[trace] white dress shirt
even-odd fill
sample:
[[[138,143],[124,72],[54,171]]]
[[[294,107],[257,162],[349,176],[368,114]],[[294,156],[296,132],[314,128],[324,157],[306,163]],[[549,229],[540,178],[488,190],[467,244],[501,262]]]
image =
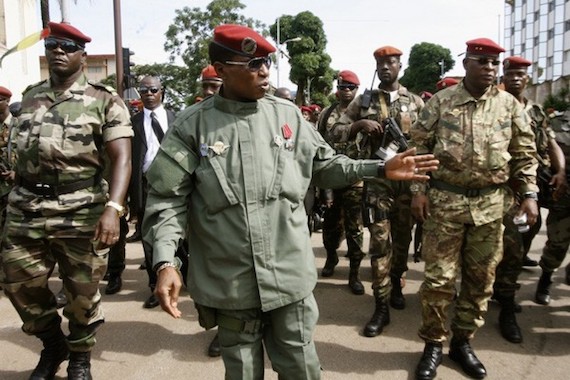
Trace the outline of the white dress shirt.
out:
[[[144,114],[143,121],[145,135],[146,139],[147,147],[146,155],[145,155],[142,169],[145,174],[158,152],[160,144],[156,135],[152,127],[151,112],[154,112],[163,132],[166,133],[168,126],[167,112],[161,104],[160,106],[153,110],[143,109]]]

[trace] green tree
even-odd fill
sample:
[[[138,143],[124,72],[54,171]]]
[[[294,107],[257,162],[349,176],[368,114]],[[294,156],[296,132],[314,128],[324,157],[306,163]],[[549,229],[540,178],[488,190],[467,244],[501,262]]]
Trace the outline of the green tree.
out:
[[[451,55],[450,50],[439,45],[426,42],[413,45],[411,49],[408,61],[408,66],[405,70],[400,82],[411,91],[417,93],[424,91],[428,91],[434,93],[436,90],[436,83],[442,78],[443,74],[453,68],[455,63]],[[443,60],[443,71],[441,64]]]
[[[570,109],[570,87],[560,89],[555,95],[551,94],[547,96],[543,104],[543,109],[547,110],[551,108],[557,111],[565,111]]]
[[[165,51],[169,53],[171,63],[179,56],[186,66],[164,65],[151,69],[165,69],[163,84],[168,84],[173,97],[183,99],[184,104],[189,105],[194,103],[196,97],[202,94],[199,79],[202,69],[209,63],[208,54],[208,45],[212,38],[214,28],[221,24],[229,23],[246,25],[256,30],[262,34],[267,35],[264,24],[251,18],[247,18],[239,13],[246,6],[238,0],[213,0],[207,6],[205,11],[197,7],[193,8],[185,7],[175,11],[175,18],[165,34],[166,40],[164,47]]]
[[[287,15],[281,16],[279,20],[280,30],[280,40],[284,41],[301,36],[301,41],[289,42],[287,48],[290,57],[289,61],[291,68],[289,79],[297,85],[297,94],[296,101],[298,105],[314,103],[324,106],[329,104],[328,94],[332,91],[332,82],[336,74],[334,70],[330,68],[331,57],[325,52],[327,41],[322,21],[308,10],[295,16]],[[270,34],[274,40],[277,40],[277,22],[269,27]]]

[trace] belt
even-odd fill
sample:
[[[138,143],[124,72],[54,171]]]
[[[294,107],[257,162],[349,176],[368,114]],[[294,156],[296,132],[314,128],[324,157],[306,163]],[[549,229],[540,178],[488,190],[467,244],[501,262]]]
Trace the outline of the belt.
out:
[[[43,197],[54,198],[59,195],[71,193],[80,190],[94,186],[100,182],[100,175],[96,175],[87,179],[61,185],[54,185],[39,183],[27,180],[23,177],[17,176],[16,182],[18,185],[35,194]]]
[[[217,312],[216,319],[218,326],[240,333],[254,334],[261,331],[263,325],[261,320],[259,319],[244,321],[230,316],[218,314]]]
[[[432,178],[430,181],[430,186],[437,189],[451,192],[469,197],[476,197],[484,195],[496,190],[502,187],[502,184],[495,184],[481,188],[471,189],[473,188],[466,188],[459,186],[454,185],[449,183]]]

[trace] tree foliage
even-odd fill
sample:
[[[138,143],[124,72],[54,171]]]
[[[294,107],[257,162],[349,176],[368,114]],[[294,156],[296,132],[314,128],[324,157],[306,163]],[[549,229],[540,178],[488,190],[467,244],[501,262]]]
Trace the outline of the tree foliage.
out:
[[[543,104],[543,109],[547,110],[551,108],[557,111],[565,111],[570,109],[570,87],[560,89],[559,93],[553,94],[549,94],[546,98]]]
[[[422,91],[436,92],[436,84],[442,77],[442,71],[441,62],[444,62],[443,74],[454,67],[455,62],[452,58],[450,50],[439,45],[426,42],[413,45],[411,49],[408,61],[408,67],[405,69],[404,74],[400,81],[403,85],[413,92],[418,93]]]
[[[289,61],[291,68],[289,79],[298,86],[297,91],[296,103],[300,105],[309,103],[307,98],[310,94],[310,103],[315,103],[325,106],[329,104],[328,95],[332,88],[332,82],[336,74],[334,70],[330,68],[331,57],[325,52],[327,41],[322,21],[308,10],[295,16],[287,15],[281,16],[279,20],[280,30],[280,40],[284,41],[298,37],[303,39],[287,43],[287,50],[290,57]],[[269,32],[273,39],[277,41],[277,22],[269,27]]]

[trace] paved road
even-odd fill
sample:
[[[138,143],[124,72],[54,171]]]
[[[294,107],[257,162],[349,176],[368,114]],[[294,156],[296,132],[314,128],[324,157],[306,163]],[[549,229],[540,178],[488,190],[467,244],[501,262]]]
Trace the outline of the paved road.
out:
[[[120,293],[111,296],[103,295],[106,323],[100,331],[92,360],[94,379],[223,379],[224,370],[221,360],[206,356],[207,346],[214,335],[214,331],[202,331],[197,322],[197,314],[189,297],[185,297],[180,306],[184,317],[175,321],[159,309],[147,310],[142,308],[142,304],[149,294],[146,284],[146,273],[137,269],[143,257],[141,243],[128,244],[128,257],[123,289]],[[323,369],[323,379],[413,379],[413,373],[424,343],[415,335],[421,319],[417,292],[422,278],[423,263],[411,263],[404,292],[409,306],[403,311],[391,310],[391,323],[380,337],[372,338],[363,337],[361,330],[372,314],[374,302],[370,285],[370,267],[365,262],[362,275],[366,288],[366,295],[353,296],[347,288],[348,260],[342,259],[332,279],[320,279],[315,291],[320,308],[320,319],[315,338]],[[537,305],[531,302],[540,271],[536,268],[525,270],[521,277],[522,286],[518,298],[524,308],[518,319],[524,333],[524,343],[511,345],[500,337],[497,324],[498,306],[490,303],[487,323],[479,332],[473,343],[474,349],[487,368],[490,379],[568,379],[570,372],[570,288],[563,283],[563,269],[555,274],[552,290],[553,302],[547,307]],[[21,332],[19,318],[3,293],[0,297],[0,380],[26,379],[38,360],[41,344],[36,338],[27,336]],[[464,378],[459,367],[446,356],[438,370],[438,379],[457,379]],[[322,268],[325,256],[320,233],[315,233],[313,239],[317,267]],[[544,230],[534,242],[531,257],[538,259],[545,240]],[[266,362],[266,379],[278,379]],[[58,373],[58,379],[66,378],[65,364]],[[50,284],[55,291],[60,285],[55,277]]]

